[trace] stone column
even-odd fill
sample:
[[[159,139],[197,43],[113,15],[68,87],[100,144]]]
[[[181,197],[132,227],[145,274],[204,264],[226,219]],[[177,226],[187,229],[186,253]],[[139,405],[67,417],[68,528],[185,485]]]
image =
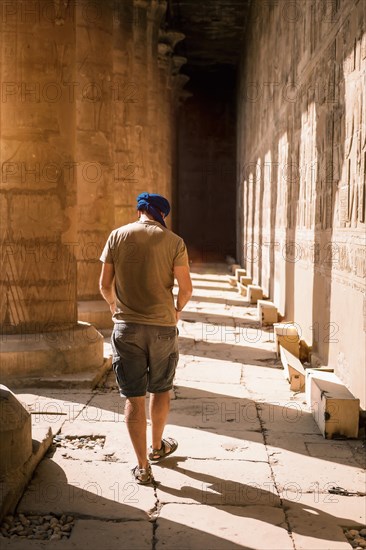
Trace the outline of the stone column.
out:
[[[159,154],[159,165],[161,172],[160,192],[172,203],[172,151],[175,144],[175,136],[172,131],[173,123],[173,88],[172,74],[174,69],[173,56],[173,52],[177,43],[184,38],[184,34],[172,31],[161,31],[158,49],[159,85],[159,130],[158,134]],[[171,228],[173,217],[167,218],[167,226]]]
[[[75,249],[77,245],[76,224],[75,119],[75,102],[73,98],[75,76],[75,15],[71,4],[61,4],[52,12],[49,2],[43,0],[32,4],[27,12],[19,9],[19,1],[7,2],[7,10],[2,20],[2,43],[1,60],[2,70],[1,157],[2,169],[1,204],[2,221],[1,318],[1,371],[5,379],[27,375],[56,375],[99,367],[103,361],[103,341],[101,335],[88,325],[77,324],[76,290],[77,286]]]
[[[148,11],[148,93],[148,108],[147,112],[148,116],[149,142],[149,157],[148,176],[151,183],[151,189],[155,192],[161,192],[161,167],[159,163],[159,157],[160,151],[159,144],[159,132],[161,132],[160,121],[160,116],[159,79],[158,52],[159,30],[165,15],[167,7],[167,0],[153,0]]]
[[[125,0],[119,4],[114,20],[113,40],[113,112],[114,126],[113,130],[114,168],[114,194],[115,227],[131,222],[134,214],[132,207],[132,191],[134,187],[136,178],[136,167],[134,166],[132,152],[130,148],[128,122],[129,112],[136,101],[137,95],[137,84],[132,77],[133,43],[133,0]]]
[[[170,122],[170,117],[168,116],[169,96],[168,84],[171,61],[172,49],[170,45],[165,43],[159,43],[158,50],[159,86],[159,99],[158,110],[159,116],[157,140],[158,146],[159,186],[159,192],[171,202],[170,191],[170,182],[168,166],[170,160],[169,156],[168,143],[168,125]],[[171,218],[170,215],[167,219],[167,226],[170,226]]]
[[[174,56],[173,60],[172,93],[173,99],[172,134],[172,204],[173,206],[171,220],[171,226],[174,231],[178,231],[179,223],[179,199],[178,186],[179,176],[178,172],[179,168],[178,163],[178,129],[179,111],[181,106],[186,99],[192,95],[191,93],[183,89],[186,83],[189,81],[190,77],[186,75],[177,73],[182,65],[186,62],[186,58],[181,57],[177,60],[178,56]]]
[[[98,284],[100,272],[100,265],[99,257],[107,238],[114,226],[114,217],[113,121],[112,107],[115,93],[113,78],[113,0],[105,0],[102,5],[95,4],[88,6],[80,2],[76,3],[76,122],[77,197],[78,207],[77,218],[78,240],[78,282],[79,318],[85,321],[94,322],[99,327],[111,324],[111,315],[107,305],[100,295]]]
[[[115,29],[114,49],[117,59],[115,71],[127,79],[126,90],[122,103],[116,107],[118,114],[117,118],[118,130],[122,144],[116,143],[118,150],[116,167],[118,171],[116,184],[118,188],[115,198],[115,208],[116,222],[118,226],[134,221],[136,217],[136,196],[141,192],[151,190],[151,185],[149,181],[147,99],[148,95],[147,12],[152,0],[126,0],[124,7],[119,13],[119,28]],[[124,60],[122,56],[123,51],[127,54]],[[123,37],[118,34],[121,30]]]

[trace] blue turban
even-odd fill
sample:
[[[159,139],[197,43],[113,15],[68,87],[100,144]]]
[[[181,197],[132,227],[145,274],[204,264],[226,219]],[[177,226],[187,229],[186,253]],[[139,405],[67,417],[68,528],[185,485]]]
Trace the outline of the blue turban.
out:
[[[161,215],[161,211],[166,217],[170,211],[170,205],[168,200],[161,195],[144,192],[140,194],[137,198],[137,210],[145,211],[165,227],[166,227],[164,220]]]

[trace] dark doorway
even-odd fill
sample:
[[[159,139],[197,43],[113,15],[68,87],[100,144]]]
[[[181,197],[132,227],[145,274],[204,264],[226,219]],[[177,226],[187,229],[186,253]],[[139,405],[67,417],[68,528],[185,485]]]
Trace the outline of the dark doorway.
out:
[[[235,217],[236,213],[236,124],[235,99],[236,72],[233,66],[223,65],[206,71],[201,68],[187,67],[186,74],[190,75],[190,83],[184,88],[192,94],[180,108],[178,123],[178,191],[178,232],[185,240],[189,249],[190,258],[195,262],[219,261],[224,259],[227,254],[235,255],[236,243]]]

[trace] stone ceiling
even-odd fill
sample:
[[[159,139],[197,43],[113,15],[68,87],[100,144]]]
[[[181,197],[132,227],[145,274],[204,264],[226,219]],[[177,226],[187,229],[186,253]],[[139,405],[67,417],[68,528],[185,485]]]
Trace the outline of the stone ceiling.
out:
[[[175,53],[187,57],[188,61],[187,66],[188,72],[197,68],[215,69],[223,65],[236,65],[240,51],[240,46],[251,0],[169,0],[168,19],[170,28],[184,33],[187,37],[176,46]]]

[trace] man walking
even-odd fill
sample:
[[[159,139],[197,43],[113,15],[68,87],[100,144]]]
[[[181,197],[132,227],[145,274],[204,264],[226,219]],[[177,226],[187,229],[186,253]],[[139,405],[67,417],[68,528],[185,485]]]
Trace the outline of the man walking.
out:
[[[176,327],[180,313],[190,298],[192,290],[187,251],[183,239],[167,229],[164,220],[171,210],[168,200],[157,194],[142,193],[137,198],[138,221],[125,225],[111,232],[100,259],[103,263],[100,279],[100,292],[109,305],[114,323],[111,341],[113,350],[113,367],[121,395],[126,397],[125,418],[129,434],[138,462],[132,473],[138,483],[145,484],[152,482],[151,462],[156,462],[173,453],[179,444],[172,438],[162,438],[170,407],[170,394],[178,358],[178,331]],[[152,433],[152,446],[147,453],[145,400],[147,391],[151,394],[149,407]],[[178,284],[178,294],[176,304],[172,293],[175,278]]]

